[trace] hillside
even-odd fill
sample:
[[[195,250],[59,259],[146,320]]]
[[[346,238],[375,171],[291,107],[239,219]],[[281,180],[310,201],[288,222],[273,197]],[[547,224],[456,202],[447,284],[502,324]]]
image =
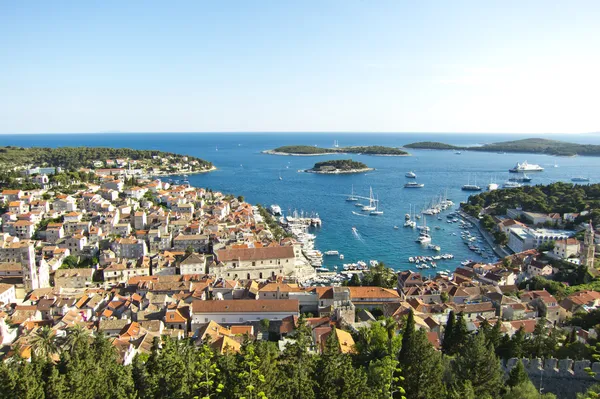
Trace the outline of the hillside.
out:
[[[324,148],[312,146],[300,145],[278,147],[272,150],[265,151],[265,153],[274,154],[299,155],[320,155],[338,153],[347,153],[371,155],[402,156],[409,155],[407,152],[399,148],[394,147],[376,146],[357,146],[334,148]]]
[[[32,147],[20,147],[9,146],[0,148],[0,166],[21,167],[32,165],[46,167],[59,167],[69,170],[74,170],[83,167],[88,168],[93,166],[94,162],[119,159],[129,159],[137,161],[145,161],[149,164],[155,163],[159,165],[161,161],[156,161],[153,157],[168,158],[172,163],[183,162],[194,164],[198,170],[213,167],[210,162],[194,157],[153,150],[137,150],[125,148],[83,147],[62,147],[54,148]],[[183,160],[187,157],[187,161]]]
[[[539,138],[529,138],[525,139],[487,144],[482,146],[461,147],[439,142],[418,142],[405,145],[406,148],[425,149],[452,150],[463,150],[487,152],[535,153],[552,155],[567,156],[581,155],[588,156],[600,156],[600,145],[586,145],[547,139]]]

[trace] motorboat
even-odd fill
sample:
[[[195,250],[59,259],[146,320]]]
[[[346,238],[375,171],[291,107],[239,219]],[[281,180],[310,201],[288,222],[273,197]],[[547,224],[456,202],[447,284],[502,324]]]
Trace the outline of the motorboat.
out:
[[[425,233],[421,233],[421,235],[417,238],[416,242],[417,242],[421,244],[427,244],[431,243],[431,237],[429,234]]]
[[[423,188],[424,186],[424,184],[422,183],[413,182],[409,182],[404,185],[404,188]]]
[[[272,204],[269,208],[271,214],[275,216],[279,216],[283,214],[282,213],[280,206],[276,204]]]
[[[576,182],[589,182],[590,180],[590,179],[586,177],[582,177],[578,176],[579,177],[575,177],[571,178],[571,181]]]
[[[523,186],[520,183],[512,181],[507,181],[503,183],[503,188],[518,188]]]
[[[517,163],[513,168],[509,169],[509,172],[513,173],[532,172],[540,172],[544,170],[544,168],[539,165],[535,164],[530,164],[526,161],[522,162],[524,163]]]
[[[512,182],[525,183],[531,182],[532,180],[532,178],[528,176],[527,176],[524,172],[522,176],[509,178],[508,180]]]
[[[481,191],[482,189],[481,187],[475,184],[466,184],[461,187],[461,189],[464,191]]]
[[[412,171],[410,171],[405,174],[405,177],[410,178],[415,178],[417,177],[415,173]]]
[[[489,185],[488,183],[487,190],[489,191],[493,191],[498,189],[499,187],[499,185],[495,183],[490,183]]]
[[[323,253],[326,255],[329,256],[335,256],[339,255],[339,251],[335,250],[329,250]]]

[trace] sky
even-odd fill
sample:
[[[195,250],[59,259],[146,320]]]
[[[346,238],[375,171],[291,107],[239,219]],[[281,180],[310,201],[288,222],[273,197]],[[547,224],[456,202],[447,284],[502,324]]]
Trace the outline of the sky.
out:
[[[139,132],[318,131],[381,132],[583,133],[600,131],[600,0],[558,1],[544,0],[464,1],[340,0],[140,1],[39,1],[0,1],[0,133],[78,133],[110,131]]]

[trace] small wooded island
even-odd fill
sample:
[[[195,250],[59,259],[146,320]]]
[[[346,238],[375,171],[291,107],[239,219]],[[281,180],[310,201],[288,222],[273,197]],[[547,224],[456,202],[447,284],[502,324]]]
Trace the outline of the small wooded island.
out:
[[[384,156],[408,156],[410,154],[400,148],[380,146],[357,146],[333,148],[325,148],[313,146],[301,145],[292,145],[279,147],[272,150],[266,150],[262,153],[274,155],[288,155],[305,156],[326,155],[346,153]]]
[[[427,141],[408,144],[403,147],[417,149],[448,150],[462,150],[486,152],[498,152],[525,153],[542,154],[562,156],[573,156],[577,155],[590,156],[600,156],[600,145],[579,144],[547,139],[537,138],[530,138],[525,139],[487,144],[480,146],[456,146],[444,143]]]
[[[366,164],[348,159],[344,160],[332,160],[315,163],[312,169],[311,168],[304,171],[310,173],[329,174],[339,174],[360,173],[374,170],[373,168],[369,168]]]

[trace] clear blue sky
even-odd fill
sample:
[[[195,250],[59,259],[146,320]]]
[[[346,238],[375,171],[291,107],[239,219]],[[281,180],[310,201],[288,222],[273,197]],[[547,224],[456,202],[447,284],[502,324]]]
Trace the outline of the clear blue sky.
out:
[[[0,3],[0,133],[133,131],[317,131],[578,133],[600,130],[600,1],[537,0],[498,1],[371,1],[365,0],[275,1],[76,1],[4,1]]]

